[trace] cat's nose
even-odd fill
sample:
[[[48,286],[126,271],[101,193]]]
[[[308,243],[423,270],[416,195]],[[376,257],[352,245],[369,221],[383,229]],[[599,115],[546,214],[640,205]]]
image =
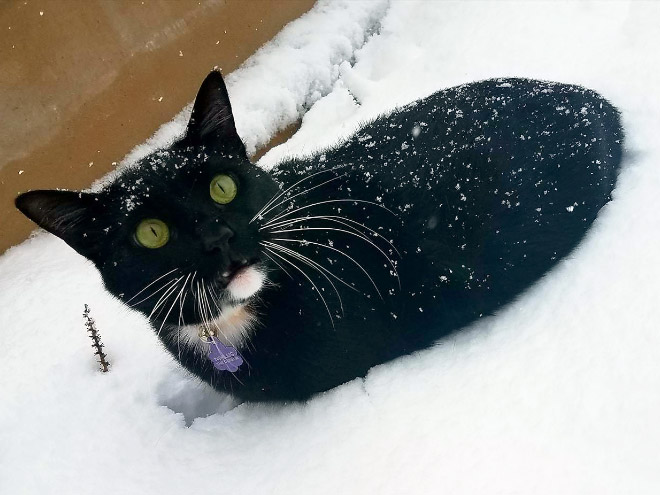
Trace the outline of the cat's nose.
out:
[[[219,250],[226,250],[230,241],[234,236],[234,231],[229,227],[225,225],[221,225],[211,231],[212,232],[206,231],[203,237],[203,241],[204,249],[208,252]]]

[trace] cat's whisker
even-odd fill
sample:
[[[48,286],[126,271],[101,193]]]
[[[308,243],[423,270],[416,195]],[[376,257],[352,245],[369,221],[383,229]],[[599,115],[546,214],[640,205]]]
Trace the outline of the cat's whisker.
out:
[[[209,299],[212,299],[209,288],[210,287],[203,285],[204,300],[207,307],[207,312],[211,319],[214,325],[219,331],[221,330],[217,321],[217,317],[213,317],[213,310]],[[218,317],[221,313],[219,310]]]
[[[176,345],[179,355],[179,361],[181,361],[181,328],[186,324],[183,318],[183,306],[186,302],[186,296],[188,295],[188,291],[186,290],[183,295],[183,299],[179,303],[179,320],[177,323],[177,328]]]
[[[213,285],[209,285],[207,288],[210,296],[207,300],[208,305],[208,299],[212,302],[218,313],[218,315],[222,315],[223,311],[221,307],[218,302],[220,299],[219,295],[215,291]],[[221,330],[217,323],[214,325],[220,330]],[[209,310],[211,310],[210,305],[209,306]]]
[[[294,280],[293,276],[277,261],[265,251],[262,251],[262,255],[263,254],[267,257],[292,280]],[[278,285],[273,283],[273,287]],[[261,246],[264,247],[266,246]]]
[[[210,298],[209,298],[213,305],[216,309],[218,313],[218,315],[222,315],[223,311],[221,307],[218,302],[220,299],[219,295],[218,295],[213,287],[213,285],[209,285],[207,288],[209,293]]]
[[[135,294],[129,299],[123,302],[126,304],[130,303],[130,302],[150,287],[157,282],[168,275],[169,275],[175,271],[176,271],[180,268],[175,268],[160,276],[147,285],[145,287]]]
[[[248,223],[249,224],[251,223],[260,216],[262,211],[270,205],[273,200],[274,200],[278,193],[276,192],[271,198],[270,200],[266,202],[262,208],[254,215]],[[278,191],[279,193],[279,188]]]
[[[325,271],[329,273],[333,277],[348,287],[358,292],[360,292],[338,277],[321,265],[294,250],[284,247],[274,243],[269,243],[269,247],[278,250],[283,253],[294,257],[319,273],[329,282],[336,294],[339,301],[341,313],[344,314],[343,302],[340,294],[333,282],[328,277],[324,272]]]
[[[342,178],[347,175],[346,173],[341,175],[333,177],[333,178],[316,185],[312,187],[297,193],[292,196],[288,197],[266,209],[261,215],[261,216],[265,215],[269,212],[281,205],[286,203],[303,194],[305,194],[311,191],[329,183]]]
[[[293,278],[289,272],[278,262],[267,253],[265,252],[262,253],[269,258],[274,263],[287,275],[293,280]]]
[[[363,203],[373,205],[383,209],[398,218],[397,214],[382,204],[371,201],[365,200],[346,198],[334,199],[317,202],[297,208],[288,212],[282,213],[266,221],[261,227],[262,228],[267,227],[274,222],[290,215],[309,208],[325,204],[342,202],[357,203]]]
[[[213,284],[208,286],[208,289],[211,296],[211,301],[218,311],[219,314],[222,314],[223,311],[218,302],[221,299],[215,290],[214,286]],[[249,335],[243,335],[245,344],[249,349],[250,344]],[[242,357],[248,366],[249,368],[249,363],[243,355]],[[257,350],[254,348],[253,346],[253,350]]]
[[[175,281],[159,299],[149,315],[147,319],[151,320],[153,315],[158,309],[160,307],[165,303],[171,294],[175,292],[179,282],[185,277],[182,276],[175,280]],[[162,307],[161,309],[158,314],[162,311]]]
[[[219,333],[224,337],[227,342],[229,341],[226,335],[216,320],[213,316],[213,312],[207,296],[207,288],[204,283],[203,278],[201,281],[202,292],[201,293],[202,306],[204,309],[205,315],[205,321],[208,327],[212,326],[216,328]]]
[[[294,238],[275,238],[274,241],[292,242],[296,242],[302,244],[308,244],[317,246],[332,250],[344,256],[354,263],[368,278],[374,287],[380,298],[383,299],[381,293],[376,284],[364,267],[348,254],[332,246],[326,245],[320,243]]]
[[[202,327],[208,329],[207,321],[208,321],[204,310],[203,305],[202,295],[200,287],[200,281],[196,281],[196,300],[198,308],[200,322]]]
[[[308,264],[311,263],[317,270],[321,270],[329,275],[348,288],[364,295],[360,290],[348,283],[324,266],[299,252],[281,245],[269,241],[265,241],[260,245],[264,246],[267,245],[272,248],[276,248],[288,253],[297,257],[302,261]],[[337,290],[329,279],[328,279],[337,293],[341,305],[341,298]],[[322,275],[326,276],[323,272]],[[342,313],[343,311],[343,305],[342,307]]]
[[[347,165],[342,165],[340,166],[322,170],[313,174],[309,175],[298,181],[284,190],[280,192],[275,194],[255,215],[250,221],[249,223],[251,223],[257,218],[262,215],[265,210],[276,201],[285,194],[292,189],[303,182],[311,179],[318,175],[323,173],[327,173],[337,169],[342,168]]]
[[[183,317],[183,309],[188,292],[188,289],[184,293],[183,297],[180,301],[179,306],[180,307],[179,314],[177,329],[177,341],[178,357],[180,362],[181,356],[181,329],[185,324],[185,320]],[[184,287],[185,289],[185,284]]]
[[[396,276],[400,289],[401,287],[399,276],[394,263],[384,251],[378,246],[366,237],[358,235],[355,233],[347,230],[334,228],[329,228],[309,227],[307,228],[287,229],[271,231],[274,234],[278,233],[299,232],[309,231],[313,230],[328,231],[336,231],[341,232],[352,235],[361,239],[368,243],[379,251],[385,258],[390,265],[395,276]]]
[[[186,277],[180,290],[174,300],[170,308],[163,319],[156,335],[159,336],[166,321],[184,291],[189,278],[190,278],[191,274],[189,273]]]
[[[188,289],[186,289],[180,301],[179,308],[180,306],[179,312],[179,316],[178,323],[179,327],[184,326],[185,326],[185,319],[183,316],[183,310],[185,303],[186,298],[188,293]],[[184,288],[185,290],[185,286],[184,284]]]
[[[214,284],[212,284],[208,286],[209,293],[211,296],[211,300],[214,304],[219,311],[220,309],[218,302],[220,298],[216,291],[215,292]]]
[[[206,323],[212,324],[217,330],[225,339],[225,341],[231,345],[231,341],[227,337],[217,322],[215,318],[212,317],[213,312],[207,297],[206,290],[207,290],[202,277],[201,281],[202,291],[203,305],[206,304],[208,318]],[[230,375],[237,380],[241,385],[244,385],[242,381],[233,373]],[[241,356],[244,361],[249,368],[250,364],[246,361],[244,356]]]
[[[200,312],[201,321],[202,321],[201,325],[211,334],[211,326],[213,320],[211,316],[207,311],[207,307],[205,301],[205,295],[204,281],[202,277],[198,283],[198,297]]]
[[[178,283],[180,279],[175,280],[161,296],[152,309],[151,313],[148,315],[149,320],[157,320],[162,312],[169,297],[176,291]]]
[[[203,325],[204,319],[201,310],[199,292],[199,282],[195,282],[195,286],[197,290],[194,289],[191,283],[191,290],[197,311],[197,315],[199,319],[202,323]]]
[[[177,344],[178,356],[178,360],[181,361],[181,330],[182,326],[180,324],[177,328]]]
[[[333,329],[335,329],[334,321],[331,313],[326,301],[321,292],[308,275],[300,268],[292,262],[274,251],[271,248],[263,246],[267,249],[274,255],[290,265],[297,270],[307,279],[318,294],[322,301],[329,316]]]
[[[208,313],[206,304],[205,299],[206,294],[205,292],[204,281],[203,277],[199,280],[200,290],[198,291],[198,295],[200,302],[200,306],[202,311],[204,327],[205,325],[208,330],[210,328],[212,319],[210,314]]]
[[[174,279],[169,281],[166,285],[157,291],[156,293],[163,289],[166,289],[160,296],[154,305],[152,311],[149,315],[149,320],[153,316],[154,312],[158,309],[166,298],[170,295],[171,291],[175,289],[176,284],[181,280],[179,279]]]
[[[202,301],[204,305],[207,316],[206,320],[209,325],[213,325],[217,330],[223,336],[228,343],[229,340],[219,324],[218,325],[217,318],[213,318],[213,311],[209,302],[207,294],[207,290],[202,278]]]
[[[285,247],[270,241],[263,241],[259,244],[265,247],[267,245],[271,247],[275,247],[286,251],[294,254],[301,257],[301,261],[305,260],[309,263],[312,263],[317,270],[319,269],[325,272],[350,289],[357,292],[361,293],[358,289],[346,282],[324,266],[299,252]]]
[[[175,306],[177,302],[179,292],[175,298],[174,299],[170,307],[170,308],[165,315],[165,317],[161,320],[161,324],[156,332],[157,336],[160,336],[160,333],[166,322],[169,315]],[[177,287],[178,289],[178,284]],[[165,307],[164,305],[163,308]],[[158,314],[157,317],[159,316]]]
[[[331,215],[317,215],[315,216],[296,217],[294,218],[280,221],[270,226],[272,229],[291,225],[310,220],[326,220],[335,222],[347,226],[357,233],[366,234],[353,225],[357,225],[365,229],[375,236],[383,240],[396,252],[400,258],[401,254],[393,244],[381,234],[361,223],[343,216]]]
[[[324,230],[332,228],[331,227],[317,226],[318,227],[313,226],[301,225],[297,227],[295,227],[303,230],[320,229]],[[365,233],[353,227],[350,227],[352,232],[357,236],[361,238],[366,241],[370,241],[369,240]],[[275,229],[283,229],[287,228],[291,226],[296,226],[293,224],[283,224]],[[267,233],[276,233],[284,231],[282,230],[277,230],[273,229]]]
[[[129,305],[132,308],[148,300],[160,292],[164,290],[170,286],[171,284],[175,282],[174,278],[167,282],[162,286],[152,292],[147,296]]]
[[[193,295],[194,300],[194,296],[192,284],[197,273],[196,270],[192,275],[190,282],[190,289],[186,289],[182,299],[179,304],[180,308],[178,325],[177,332],[177,344],[179,360],[181,359],[181,330],[184,325],[185,327],[185,319],[183,316],[183,310],[188,293],[190,291]],[[185,283],[184,286],[185,289]]]
[[[195,271],[190,281],[190,288],[191,296],[193,299],[194,301],[195,297],[194,294],[194,290],[193,283],[198,272],[199,271]]]

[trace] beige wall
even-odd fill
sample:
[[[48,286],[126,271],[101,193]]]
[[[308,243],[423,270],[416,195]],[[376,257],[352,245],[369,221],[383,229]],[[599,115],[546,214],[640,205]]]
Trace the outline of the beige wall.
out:
[[[0,2],[0,180],[0,252],[25,238],[34,227],[13,208],[13,199],[17,193],[36,188],[84,188],[111,169],[113,163],[152,134],[160,124],[171,119],[192,98],[206,73],[217,65],[226,73],[234,69],[289,21],[299,16],[312,6],[314,0],[205,0],[188,2],[171,0],[118,1],[108,0],[32,0],[8,1]]]

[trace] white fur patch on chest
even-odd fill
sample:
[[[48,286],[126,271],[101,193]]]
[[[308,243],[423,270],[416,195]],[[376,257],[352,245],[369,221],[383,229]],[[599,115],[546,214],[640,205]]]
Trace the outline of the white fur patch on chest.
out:
[[[204,341],[208,339],[202,336],[205,332],[216,337],[225,344],[239,349],[245,344],[250,335],[256,321],[256,317],[250,311],[246,304],[232,306],[232,305],[223,306],[221,314],[213,320],[199,324],[180,326],[177,331],[180,344],[195,348],[200,352],[204,354],[208,351],[208,347]]]

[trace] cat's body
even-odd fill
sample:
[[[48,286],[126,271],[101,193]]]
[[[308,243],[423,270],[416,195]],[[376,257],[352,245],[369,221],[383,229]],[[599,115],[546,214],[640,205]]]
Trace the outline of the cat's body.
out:
[[[202,86],[186,139],[124,174],[99,198],[87,198],[86,208],[95,208],[89,201],[103,204],[93,221],[104,211],[112,211],[109,221],[122,215],[119,228],[111,221],[96,226],[97,231],[111,230],[113,241],[78,241],[43,219],[40,210],[17,204],[33,218],[97,263],[109,290],[127,300],[172,266],[181,277],[163,306],[170,313],[152,317],[161,339],[182,365],[211,385],[247,400],[300,400],[365,374],[371,366],[426,347],[482,316],[489,315],[529,287],[578,244],[613,190],[620,161],[622,133],[616,109],[595,93],[576,86],[519,79],[483,81],[445,90],[368,123],[344,143],[309,157],[284,161],[271,174],[284,187],[279,191],[267,174],[248,164],[234,128],[217,130],[232,116],[228,101],[214,107]],[[169,226],[180,226],[156,263],[153,251],[114,240],[128,238],[140,218],[161,216]],[[215,369],[198,334],[212,319],[217,338],[238,348],[244,362],[235,373]],[[239,186],[236,200],[220,210],[193,191],[227,169],[235,173]],[[215,290],[194,285],[199,261],[191,247],[197,234],[216,265],[209,257],[201,270]],[[137,307],[148,315],[159,296]],[[229,266],[234,274],[219,281],[213,271],[226,272]],[[231,235],[218,228],[217,223],[231,227]],[[143,271],[133,283],[126,276]],[[169,200],[168,213],[158,212]],[[162,190],[175,198],[160,197]]]

